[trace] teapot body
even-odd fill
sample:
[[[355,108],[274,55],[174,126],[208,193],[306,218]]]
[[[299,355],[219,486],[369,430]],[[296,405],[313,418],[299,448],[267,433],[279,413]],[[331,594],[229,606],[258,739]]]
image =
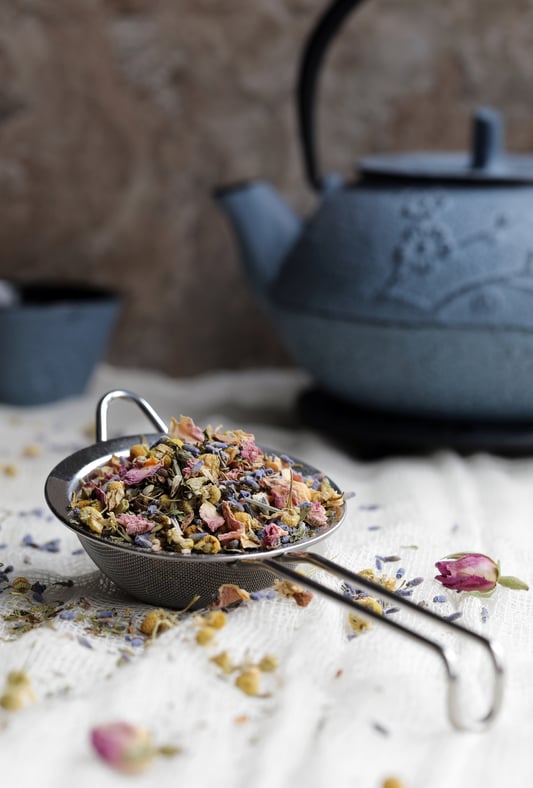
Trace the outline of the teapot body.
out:
[[[360,183],[338,187],[339,181],[322,175],[316,143],[316,102],[319,73],[327,48],[348,17],[363,0],[332,0],[307,40],[301,61],[296,98],[301,147],[308,182],[322,197],[318,212],[303,224],[271,189],[263,184],[235,187],[221,201],[234,224],[249,277],[261,303],[270,310],[281,338],[296,361],[313,375],[323,389],[351,403],[396,413],[490,420],[533,418],[533,156],[505,152],[502,117],[491,108],[477,108],[473,121],[469,152],[397,152],[366,156],[359,163]]]
[[[324,389],[352,403],[398,412],[474,418],[525,418],[533,415],[533,186],[448,184],[362,184],[340,189],[327,196],[288,254],[268,298],[283,340],[295,360],[310,371]]]

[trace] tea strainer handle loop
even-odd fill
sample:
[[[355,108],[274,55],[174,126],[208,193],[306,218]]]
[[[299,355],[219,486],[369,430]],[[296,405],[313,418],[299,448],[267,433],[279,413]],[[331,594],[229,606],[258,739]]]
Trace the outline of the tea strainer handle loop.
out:
[[[298,80],[297,93],[299,130],[300,134],[304,164],[308,181],[313,188],[320,191],[324,184],[324,180],[320,174],[317,161],[315,130],[315,103],[318,77],[323,58],[330,42],[334,37],[346,18],[354,8],[361,4],[364,0],[335,0],[320,18],[309,38],[301,61]]]
[[[263,559],[259,562],[274,573],[285,577],[316,592],[336,601],[351,609],[382,623],[430,648],[438,654],[443,662],[448,680],[448,716],[453,726],[459,730],[483,730],[495,719],[501,707],[503,696],[503,686],[504,668],[499,646],[483,636],[469,630],[458,623],[447,620],[427,609],[420,607],[411,601],[317,554],[291,551],[290,553],[272,558]],[[392,600],[397,605],[409,608],[412,612],[429,619],[443,627],[454,631],[462,636],[472,638],[488,652],[493,667],[493,686],[488,711],[481,719],[465,720],[462,714],[459,693],[459,677],[458,661],[455,652],[436,641],[394,620],[360,604],[356,601],[315,580],[296,571],[285,564],[296,562],[308,563],[323,569],[336,576],[365,588],[377,595]]]
[[[108,437],[108,412],[109,406],[113,401],[118,399],[129,400],[133,402],[138,406],[157,429],[160,432],[167,433],[167,426],[154,409],[145,399],[133,392],[127,390],[117,389],[107,393],[102,397],[98,403],[96,411],[96,438],[97,442],[107,441]]]

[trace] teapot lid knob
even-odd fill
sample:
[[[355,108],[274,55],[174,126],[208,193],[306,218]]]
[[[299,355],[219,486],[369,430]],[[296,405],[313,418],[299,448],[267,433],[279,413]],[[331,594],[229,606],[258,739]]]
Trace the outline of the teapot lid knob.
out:
[[[445,182],[460,182],[487,186],[492,185],[513,184],[520,185],[533,183],[533,156],[521,154],[510,154],[504,151],[503,121],[500,113],[491,108],[481,107],[476,110],[473,117],[471,146],[469,152],[458,153],[452,152],[419,152],[386,154],[366,156],[359,161],[359,171],[365,181],[380,179]]]
[[[471,156],[471,168],[478,170],[494,169],[502,162],[502,155],[504,146],[503,139],[503,122],[501,114],[493,108],[487,107],[478,107],[475,112],[473,118]]]

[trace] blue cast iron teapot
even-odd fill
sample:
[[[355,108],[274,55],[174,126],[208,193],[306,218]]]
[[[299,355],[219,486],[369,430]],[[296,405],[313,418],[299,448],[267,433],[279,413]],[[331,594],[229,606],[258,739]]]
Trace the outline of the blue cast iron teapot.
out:
[[[471,153],[412,153],[364,157],[359,163],[359,180],[353,184],[319,176],[314,136],[314,97],[321,61],[329,43],[351,10],[363,0],[338,0],[327,9],[310,38],[302,60],[298,90],[299,121],[307,177],[322,199],[314,216],[303,222],[269,184],[260,181],[218,190],[218,200],[235,227],[248,275],[262,304],[266,306],[290,354],[313,375],[323,389],[353,404],[399,413],[471,419],[508,420],[533,417],[533,157],[505,154],[500,116],[490,108],[476,111]]]

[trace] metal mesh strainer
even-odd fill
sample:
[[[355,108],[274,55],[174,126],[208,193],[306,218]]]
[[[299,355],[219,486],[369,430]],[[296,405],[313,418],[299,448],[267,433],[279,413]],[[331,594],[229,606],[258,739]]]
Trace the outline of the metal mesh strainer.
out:
[[[273,550],[242,554],[192,555],[165,552],[155,553],[148,549],[108,541],[90,533],[82,526],[71,522],[70,499],[80,480],[114,455],[127,456],[131,445],[146,440],[153,443],[168,427],[145,399],[129,391],[115,390],[102,397],[96,409],[97,443],[73,454],[57,465],[48,476],[45,487],[46,500],[53,513],[76,533],[83,547],[98,567],[118,586],[136,598],[150,604],[179,609],[186,608],[197,597],[193,607],[198,608],[212,604],[222,584],[235,584],[251,592],[270,587],[275,577],[283,577],[337,601],[352,611],[380,622],[430,648],[438,654],[443,662],[448,680],[448,711],[451,722],[458,730],[486,727],[495,717],[502,702],[503,667],[499,648],[495,643],[457,623],[449,621],[315,553],[307,552],[308,547],[328,536],[342,524],[346,507],[341,507],[337,518],[311,537]],[[350,598],[310,577],[296,571],[296,566],[302,563],[317,567],[367,590],[378,597],[393,600],[394,604],[408,609],[422,620],[428,620],[476,642],[488,652],[493,671],[493,683],[487,712],[481,719],[472,721],[463,718],[458,696],[458,658],[453,650],[405,625],[362,606]],[[139,406],[158,430],[155,434],[129,436],[108,440],[107,415],[109,404],[116,399],[129,399]],[[304,473],[317,472],[312,466],[302,463]]]

